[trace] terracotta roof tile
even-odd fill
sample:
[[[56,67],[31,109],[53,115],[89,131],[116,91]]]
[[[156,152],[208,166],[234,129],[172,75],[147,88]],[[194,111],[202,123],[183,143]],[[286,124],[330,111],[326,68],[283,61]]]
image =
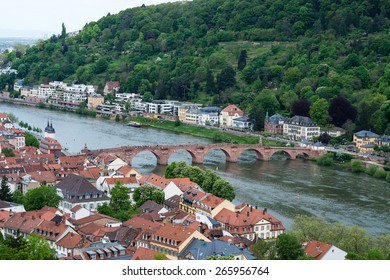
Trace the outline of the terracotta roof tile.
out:
[[[311,240],[305,245],[304,250],[306,254],[306,255],[312,257],[317,260],[321,260],[324,256],[329,250],[332,246],[333,245],[323,243],[315,240]]]

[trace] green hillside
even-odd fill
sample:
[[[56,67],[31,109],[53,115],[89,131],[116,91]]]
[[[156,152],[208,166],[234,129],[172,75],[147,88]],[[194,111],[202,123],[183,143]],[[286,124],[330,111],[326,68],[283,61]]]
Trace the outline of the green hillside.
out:
[[[390,0],[307,0],[196,0],[188,2],[171,3],[125,10],[116,15],[109,15],[85,26],[77,36],[70,36],[63,27],[63,33],[40,42],[26,51],[7,54],[1,60],[4,64],[11,61],[14,68],[18,70],[18,78],[25,78],[26,83],[41,83],[56,80],[63,80],[69,82],[98,84],[101,90],[107,80],[119,80],[123,91],[152,95],[154,99],[192,100],[206,104],[222,105],[234,103],[240,106],[255,119],[256,128],[261,128],[265,113],[282,112],[285,116],[297,114],[310,116],[322,126],[330,124],[345,127],[349,133],[361,129],[369,129],[381,134],[390,132],[389,122],[390,118],[390,68],[389,64],[390,44],[389,28]]]

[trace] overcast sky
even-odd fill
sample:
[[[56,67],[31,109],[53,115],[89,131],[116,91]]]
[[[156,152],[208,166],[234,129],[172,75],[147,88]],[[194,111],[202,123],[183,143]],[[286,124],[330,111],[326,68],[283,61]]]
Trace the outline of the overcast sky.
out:
[[[49,37],[53,34],[60,34],[62,22],[64,23],[68,32],[79,30],[87,23],[92,21],[96,21],[109,13],[115,14],[122,10],[133,7],[141,6],[142,4],[149,5],[157,4],[167,2],[173,2],[176,0],[2,0],[0,18],[0,37],[37,37],[41,38],[45,35]]]

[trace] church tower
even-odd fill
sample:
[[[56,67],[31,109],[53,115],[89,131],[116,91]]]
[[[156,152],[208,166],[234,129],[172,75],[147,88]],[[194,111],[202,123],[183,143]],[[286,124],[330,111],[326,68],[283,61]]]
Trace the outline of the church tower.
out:
[[[46,138],[50,138],[55,139],[55,129],[53,128],[52,121],[50,124],[48,120],[47,125],[44,131],[44,137]]]

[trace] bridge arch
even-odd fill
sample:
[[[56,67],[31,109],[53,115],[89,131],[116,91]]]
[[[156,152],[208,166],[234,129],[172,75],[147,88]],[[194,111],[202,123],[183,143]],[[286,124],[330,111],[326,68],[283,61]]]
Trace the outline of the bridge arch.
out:
[[[228,150],[223,147],[211,147],[204,151],[203,160],[205,160],[207,156],[210,156],[210,152],[215,151],[222,151],[222,152],[225,156],[225,160],[228,161],[236,161],[236,160]]]
[[[190,155],[190,162],[188,163],[185,158],[177,161],[186,161],[187,164],[191,164],[196,161],[196,155],[189,149],[182,147],[184,148],[180,148],[172,150],[167,157],[168,165],[170,162],[170,160],[174,154],[180,154],[181,157],[185,156],[184,153]]]
[[[296,154],[296,158],[309,159],[310,159],[310,157],[309,153],[308,153],[304,151],[300,152],[299,152]]]
[[[269,155],[269,159],[273,158],[271,157],[278,153],[281,154],[287,155],[287,159],[295,159],[295,155],[290,152],[290,151],[282,149],[276,149],[278,150],[271,151]]]
[[[138,162],[140,162],[142,164],[146,164],[148,160],[152,159],[150,157],[150,156],[154,156],[156,160],[156,165],[160,164],[161,160],[161,159],[160,155],[159,155],[152,150],[144,149],[146,150],[141,150],[136,153],[131,159],[129,163],[133,166],[135,165],[135,161]]]
[[[241,157],[243,153],[248,152],[255,152],[256,156],[256,159],[259,160],[265,160],[265,155],[257,149],[255,148],[246,148],[248,149],[243,149],[243,150],[239,152],[238,158],[240,158]]]

